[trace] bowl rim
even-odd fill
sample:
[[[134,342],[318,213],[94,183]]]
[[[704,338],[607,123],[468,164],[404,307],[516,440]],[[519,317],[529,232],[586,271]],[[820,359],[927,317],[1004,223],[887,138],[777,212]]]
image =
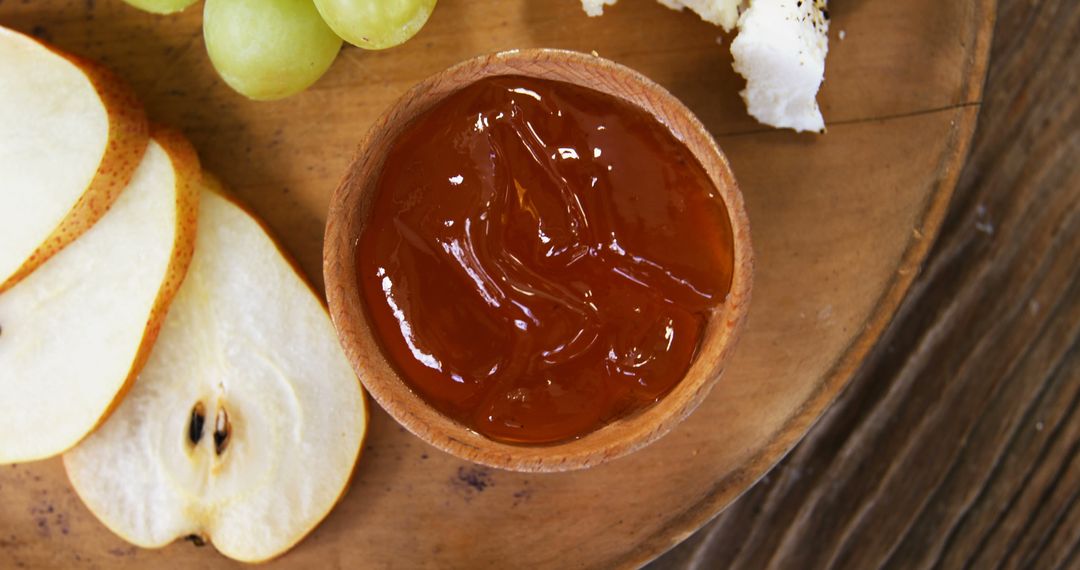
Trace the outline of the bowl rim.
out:
[[[694,411],[720,378],[743,329],[751,299],[754,265],[749,221],[742,196],[727,159],[700,120],[670,92],[637,71],[596,55],[560,49],[535,48],[497,52],[468,59],[430,76],[406,91],[372,124],[361,141],[341,181],[332,194],[327,219],[323,252],[323,267],[329,310],[343,348],[364,387],[392,418],[422,440],[457,457],[491,467],[524,472],[559,472],[590,467],[628,454],[657,440]],[[455,91],[478,80],[499,75],[520,75],[565,81],[612,95],[639,107],[665,125],[705,168],[728,212],[733,238],[734,260],[732,281],[727,300],[710,320],[701,348],[685,377],[658,402],[638,412],[613,421],[577,439],[561,443],[541,445],[508,444],[486,438],[436,411],[407,385],[384,356],[367,319],[356,276],[355,246],[374,192],[368,192],[380,173],[387,146],[419,115]]]

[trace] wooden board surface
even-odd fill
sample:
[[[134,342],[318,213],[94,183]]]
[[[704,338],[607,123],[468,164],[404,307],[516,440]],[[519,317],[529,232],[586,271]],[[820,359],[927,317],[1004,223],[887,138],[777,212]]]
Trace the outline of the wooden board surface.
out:
[[[834,6],[831,52],[821,101],[830,132],[827,136],[799,135],[762,128],[745,115],[726,48],[717,44],[718,31],[689,14],[674,13],[644,0],[625,0],[602,19],[586,19],[575,1],[442,0],[427,28],[403,48],[372,54],[348,48],[316,88],[280,103],[252,103],[230,92],[215,76],[204,53],[198,9],[171,18],[140,14],[115,0],[0,3],[0,24],[31,32],[75,53],[104,61],[130,80],[154,119],[178,127],[192,139],[204,162],[274,227],[314,282],[321,283],[321,240],[327,200],[362,133],[377,114],[414,82],[459,60],[493,50],[537,46],[592,50],[641,71],[670,89],[697,113],[727,153],[746,197],[758,257],[756,287],[747,332],[725,377],[695,415],[661,441],[637,454],[585,472],[527,476],[479,468],[440,453],[411,437],[380,411],[374,414],[369,443],[351,491],[321,527],[274,567],[605,567],[641,564],[683,539],[742,492],[792,447],[843,387],[884,328],[916,272],[945,211],[978,111],[992,16],[991,1],[861,0]],[[58,460],[0,469],[0,567],[230,567],[214,550],[179,544],[155,552],[130,548],[93,519],[69,489]]]
[[[984,102],[970,156],[937,243],[893,323],[848,389],[801,443],[776,469],[691,539],[654,563],[648,570],[755,570],[766,568],[826,569],[995,568],[1080,569],[1080,263],[1080,37],[1080,4],[1072,0],[1000,0]]]

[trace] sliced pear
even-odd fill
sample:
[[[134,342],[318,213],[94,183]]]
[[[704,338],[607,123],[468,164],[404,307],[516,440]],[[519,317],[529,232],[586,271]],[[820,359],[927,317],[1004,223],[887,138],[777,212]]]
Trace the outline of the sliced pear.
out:
[[[64,452],[90,433],[108,414],[145,362],[169,305],[183,279],[193,251],[198,201],[198,181],[201,174],[195,153],[180,136],[162,133],[152,140],[128,188],[98,223],[9,290],[0,294],[0,422],[0,464],[41,459]]]
[[[28,36],[0,27],[0,181],[0,293],[12,286],[93,225],[105,213],[132,177],[147,146],[148,128],[143,109],[132,92],[115,75],[97,64],[56,52]]]
[[[247,562],[263,561],[285,552],[315,528],[344,494],[358,459],[367,424],[366,401],[359,383],[343,352],[323,304],[257,220],[219,192],[206,190],[202,195],[196,253],[148,363],[124,402],[103,426],[63,458],[69,479],[88,508],[112,531],[129,542],[148,548],[160,547],[185,536],[211,541],[225,556]]]

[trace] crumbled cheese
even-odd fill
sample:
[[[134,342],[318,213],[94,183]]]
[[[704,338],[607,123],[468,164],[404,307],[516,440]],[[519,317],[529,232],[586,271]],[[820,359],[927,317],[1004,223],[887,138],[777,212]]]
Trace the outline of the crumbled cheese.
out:
[[[738,22],[739,32],[731,45],[735,70],[747,80],[747,87],[741,94],[747,105],[749,114],[762,123],[780,128],[791,128],[797,131],[824,132],[824,121],[816,100],[816,94],[823,80],[828,46],[827,34],[829,24],[826,0],[752,0],[748,9],[743,13]]]
[[[722,27],[726,31],[731,31],[737,23],[740,7],[744,0],[657,0],[661,4],[678,12],[687,7],[700,16],[703,20]]]
[[[591,17],[597,17],[603,15],[604,5],[614,5],[618,0],[582,0],[582,6],[587,15]]]
[[[763,124],[800,131],[824,132],[824,121],[815,98],[824,78],[825,61],[828,50],[829,19],[826,0],[657,0],[661,4],[676,10],[690,8],[705,20],[730,31],[737,26],[738,34],[731,44],[735,70],[747,80],[747,88],[741,92],[750,115]],[[617,0],[582,0],[583,7],[590,16],[601,16],[605,5],[614,5]]]
[[[722,27],[726,31],[731,31],[738,19],[740,6],[743,4],[743,0],[656,0],[661,4],[671,9],[678,11],[688,8],[699,15],[703,20]],[[605,6],[614,5],[618,0],[582,0],[583,8],[587,15],[593,17],[602,15]]]

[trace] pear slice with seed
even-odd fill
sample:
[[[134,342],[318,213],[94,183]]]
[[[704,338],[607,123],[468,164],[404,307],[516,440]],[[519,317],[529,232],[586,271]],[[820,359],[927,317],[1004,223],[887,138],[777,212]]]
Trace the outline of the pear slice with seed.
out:
[[[170,304],[184,278],[194,248],[200,169],[195,151],[179,134],[156,132],[132,180],[106,215],[85,233],[0,296],[0,464],[30,461],[57,455],[74,446],[104,420],[130,386],[147,358]]]
[[[211,542],[222,554],[241,561],[263,561],[285,552],[311,531],[328,513],[344,493],[358,458],[367,425],[366,403],[360,384],[343,352],[324,306],[257,220],[218,191],[204,190],[200,199],[200,229],[190,271],[170,311],[154,351],[127,398],[104,426],[64,457],[69,479],[89,509],[116,534],[140,547],[160,547],[180,538]]]

